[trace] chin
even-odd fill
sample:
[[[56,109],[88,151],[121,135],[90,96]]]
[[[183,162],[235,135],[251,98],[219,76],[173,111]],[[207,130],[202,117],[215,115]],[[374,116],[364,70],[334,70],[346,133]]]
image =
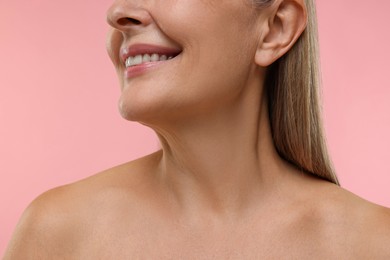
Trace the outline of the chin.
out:
[[[157,109],[153,109],[153,106],[148,106],[145,102],[141,102],[136,100],[126,100],[121,97],[118,102],[118,109],[121,116],[125,119],[129,121],[142,121],[146,120],[151,117],[154,113],[153,112]]]
[[[154,123],[158,120],[164,119],[168,119],[170,114],[173,109],[169,107],[170,103],[168,100],[154,96],[138,96],[134,95],[130,96],[126,96],[122,95],[118,101],[118,109],[120,113],[123,118],[129,121],[133,121],[142,123],[146,124],[149,123]]]

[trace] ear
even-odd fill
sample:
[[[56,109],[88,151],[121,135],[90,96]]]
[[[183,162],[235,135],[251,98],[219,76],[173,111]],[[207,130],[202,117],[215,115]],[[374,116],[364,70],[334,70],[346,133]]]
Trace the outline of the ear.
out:
[[[307,23],[307,12],[304,0],[280,0],[275,2],[275,7],[270,6],[273,10],[264,24],[261,37],[258,45],[255,57],[255,63],[260,66],[265,67],[270,65],[290,50],[306,27]]]

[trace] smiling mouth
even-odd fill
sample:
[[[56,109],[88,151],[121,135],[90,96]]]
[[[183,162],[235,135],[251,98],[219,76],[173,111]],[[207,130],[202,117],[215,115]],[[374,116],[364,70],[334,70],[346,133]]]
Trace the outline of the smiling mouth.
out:
[[[182,53],[182,49],[148,44],[134,44],[122,49],[121,49],[120,53],[123,64],[125,67],[125,78],[133,78],[139,75],[156,68],[163,64],[172,60],[180,54]]]
[[[157,62],[169,60],[177,56],[179,54],[171,54],[167,55],[165,54],[161,54],[155,53],[151,54],[145,53],[147,54],[139,54],[135,56],[130,56],[125,60],[125,64],[126,68],[132,67],[146,63],[153,62]]]
[[[182,50],[178,48],[172,48],[168,47],[149,44],[144,44],[134,44],[126,48],[121,49],[121,53],[122,59],[126,68],[129,68],[135,66],[141,65],[145,63],[152,63],[164,61],[174,58],[182,52]]]

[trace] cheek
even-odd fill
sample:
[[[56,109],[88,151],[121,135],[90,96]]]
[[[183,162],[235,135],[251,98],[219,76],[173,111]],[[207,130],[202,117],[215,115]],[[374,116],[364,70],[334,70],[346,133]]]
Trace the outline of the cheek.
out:
[[[190,89],[194,97],[202,97],[202,102],[218,102],[222,105],[224,100],[230,100],[236,98],[245,86],[254,65],[254,58],[256,51],[256,47],[253,40],[245,33],[237,33],[237,27],[232,26],[227,30],[221,30],[207,31],[211,29],[206,29],[193,32],[192,36],[197,38],[197,47],[192,49],[187,61],[190,61],[183,66],[183,71],[186,71],[187,82],[191,85]]]
[[[107,34],[106,41],[106,48],[108,55],[112,62],[116,70],[118,76],[119,82],[119,86],[123,87],[123,72],[121,71],[121,67],[122,67],[119,55],[120,49],[120,47],[123,41],[123,34],[117,30],[110,28]]]
[[[111,60],[115,66],[116,67],[120,64],[119,58],[119,52],[121,44],[124,38],[123,37],[122,33],[115,29],[111,28],[110,28],[107,34],[106,41],[106,49],[109,56]]]

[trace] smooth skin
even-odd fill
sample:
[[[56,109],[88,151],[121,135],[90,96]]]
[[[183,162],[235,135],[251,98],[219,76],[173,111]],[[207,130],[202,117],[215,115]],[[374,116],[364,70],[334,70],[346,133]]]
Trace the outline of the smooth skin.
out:
[[[109,54],[117,70],[122,92],[119,101],[120,112],[125,119],[141,122],[155,130],[161,142],[162,149],[150,155],[105,171],[75,183],[50,190],[33,201],[22,216],[5,255],[5,259],[390,259],[390,210],[368,202],[333,184],[301,172],[278,156],[272,141],[264,83],[266,68],[291,48],[306,27],[306,10],[302,0],[276,0],[270,7],[261,10],[253,8],[246,0],[116,0],[108,12],[108,22],[113,28],[109,33],[107,45]],[[119,49],[135,43],[146,43],[182,49],[181,55],[158,68],[131,79],[124,77],[125,66],[119,59]]]

